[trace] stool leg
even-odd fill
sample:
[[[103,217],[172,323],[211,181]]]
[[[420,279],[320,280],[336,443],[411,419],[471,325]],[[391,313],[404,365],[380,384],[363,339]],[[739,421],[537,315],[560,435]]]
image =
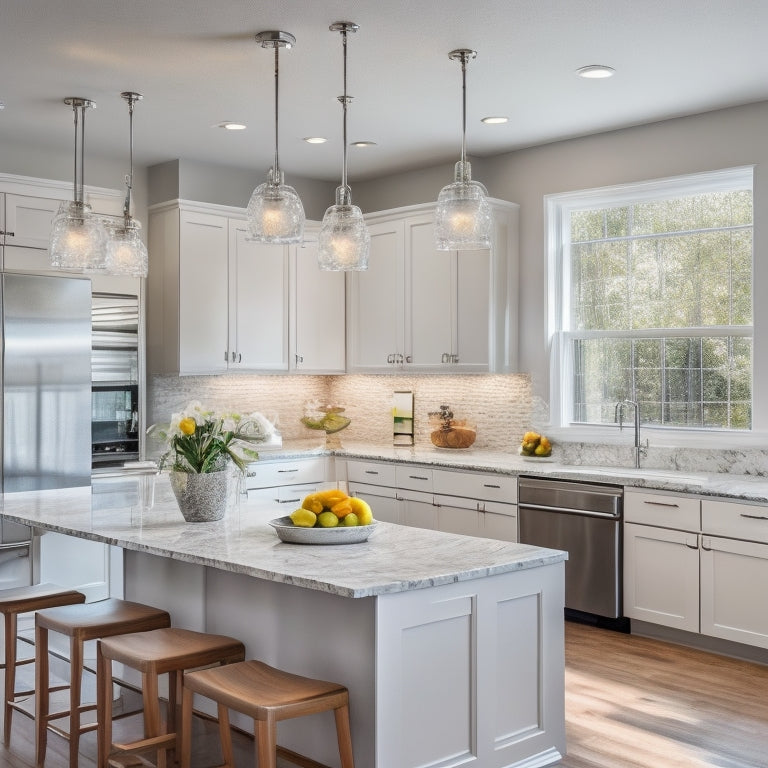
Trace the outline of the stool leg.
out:
[[[181,757],[180,768],[190,768],[191,756],[192,722],[193,692],[184,686],[182,694],[181,738]]]
[[[142,682],[144,717],[144,730],[145,738],[152,738],[160,735],[161,729],[158,686],[158,675],[153,672],[146,672],[142,674]],[[157,764],[158,768],[165,768],[166,758],[166,752],[165,748],[157,749]]]
[[[334,710],[334,714],[336,725],[338,743],[341,762],[341,768],[354,768],[354,761],[353,757],[350,726],[349,719],[349,710],[348,703]]]
[[[4,629],[5,633],[5,648],[4,661],[5,665],[4,686],[4,723],[3,742],[6,747],[9,745],[13,710],[9,702],[14,699],[16,670],[17,620],[16,613],[5,613]]]
[[[82,676],[84,661],[84,652],[83,641],[73,636],[70,642],[70,706],[69,761],[70,768],[78,768],[79,743],[81,730],[81,714],[80,709],[81,699]]]
[[[276,768],[276,751],[277,745],[276,722],[272,714],[269,712],[266,720],[257,720],[255,723],[255,737],[257,741],[258,768]]]
[[[35,720],[35,763],[38,768],[43,768],[46,753],[47,739],[47,718],[49,710],[49,682],[48,629],[36,626],[35,633]]]
[[[112,724],[111,701],[112,677],[112,661],[102,655],[101,644],[99,640],[97,654],[97,741],[98,749],[97,768],[107,768],[109,755],[111,751],[112,741]]]
[[[222,704],[217,705],[218,714],[220,737],[223,761],[223,768],[233,768],[234,764],[234,758],[231,739],[231,734],[228,708]]]

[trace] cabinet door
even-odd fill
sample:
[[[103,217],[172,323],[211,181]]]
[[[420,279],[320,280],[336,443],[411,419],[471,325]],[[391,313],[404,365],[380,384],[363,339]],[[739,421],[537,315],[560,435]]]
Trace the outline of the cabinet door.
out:
[[[410,365],[420,368],[450,368],[454,360],[457,335],[456,316],[457,296],[456,253],[437,251],[434,246],[434,218],[432,214],[411,218],[405,222],[405,280],[404,287],[405,309],[405,349],[406,359]]]
[[[490,366],[491,280],[490,276],[491,264],[491,253],[487,250],[459,252],[456,256],[456,339],[453,350],[455,368],[462,371],[488,371]]]
[[[5,231],[5,244],[22,247],[39,249],[47,251],[53,219],[57,212],[61,202],[60,200],[10,194],[5,194],[5,219],[4,226],[0,227]],[[18,266],[13,268],[22,268]]]
[[[288,305],[289,247],[246,241],[247,230],[245,221],[230,220],[229,247],[230,300],[229,363],[232,370],[288,370]]]
[[[481,535],[487,538],[511,542],[518,542],[518,518],[507,513],[501,513],[491,512],[487,510],[483,514]]]
[[[479,537],[484,535],[482,531],[482,514],[470,505],[464,506],[460,505],[456,506],[440,503],[437,509],[438,530],[446,532]]]
[[[403,294],[404,226],[402,221],[389,221],[369,225],[371,240],[369,266],[366,271],[350,272],[348,287],[348,369],[353,372],[390,370],[395,365],[404,362],[403,341]]]
[[[393,523],[401,523],[401,503],[396,494],[394,488],[371,486],[353,482],[348,482],[348,494],[364,499],[370,506],[375,520]]]
[[[634,524],[624,523],[624,614],[631,618],[694,632],[699,632],[699,563],[698,534]]]
[[[227,371],[228,307],[228,226],[227,218],[210,214],[180,211],[179,252],[179,370],[180,374],[219,373]]]
[[[295,288],[292,295],[293,303],[293,327],[291,367],[297,371],[342,373],[345,369],[346,360],[345,345],[345,272],[319,270],[317,259],[317,242],[310,241],[293,249]]]
[[[701,550],[701,633],[768,649],[768,602],[765,598],[764,585],[768,584],[768,545],[714,537],[703,536]]]
[[[69,588],[74,588],[86,595],[86,602],[102,601],[110,596],[110,545],[53,532],[45,532],[40,537],[39,547],[40,557],[40,581],[54,583]]]
[[[431,494],[412,492],[405,494],[399,493],[401,509],[401,519],[404,525],[435,530],[439,528],[438,509],[432,502]]]

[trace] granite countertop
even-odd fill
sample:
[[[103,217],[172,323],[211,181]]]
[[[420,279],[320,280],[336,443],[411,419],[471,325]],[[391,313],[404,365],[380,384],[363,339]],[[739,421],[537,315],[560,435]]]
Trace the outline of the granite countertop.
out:
[[[560,562],[568,557],[564,552],[527,545],[455,535],[380,522],[367,542],[349,545],[311,546],[281,543],[267,522],[282,512],[242,500],[238,509],[230,509],[222,521],[207,523],[185,523],[172,494],[167,475],[158,476],[154,506],[150,511],[139,508],[135,478],[94,480],[93,487],[3,494],[1,498],[0,512],[7,519],[48,530],[119,546],[124,548],[353,598],[374,596],[475,579]]]
[[[768,477],[724,473],[680,471],[667,469],[616,467],[604,467],[562,464],[552,459],[525,458],[507,451],[473,448],[465,450],[438,449],[431,446],[383,446],[366,443],[345,443],[342,450],[326,451],[311,440],[285,444],[282,450],[263,454],[263,461],[305,458],[314,455],[333,455],[339,458],[359,459],[397,463],[415,463],[436,468],[458,469],[516,476],[525,475],[591,482],[599,482],[643,489],[655,489],[704,496],[712,496],[768,504]]]

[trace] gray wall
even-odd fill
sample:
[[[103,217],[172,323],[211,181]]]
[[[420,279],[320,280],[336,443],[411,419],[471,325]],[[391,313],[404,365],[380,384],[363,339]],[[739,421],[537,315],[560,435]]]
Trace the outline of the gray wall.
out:
[[[178,198],[194,201],[241,207],[246,207],[255,187],[266,180],[266,168],[263,175],[244,168],[223,166],[183,159],[169,161],[149,168],[150,204],[158,203]],[[286,183],[294,187],[302,200],[307,218],[311,220],[321,220],[327,207],[334,202],[335,184],[298,177],[286,178]]]

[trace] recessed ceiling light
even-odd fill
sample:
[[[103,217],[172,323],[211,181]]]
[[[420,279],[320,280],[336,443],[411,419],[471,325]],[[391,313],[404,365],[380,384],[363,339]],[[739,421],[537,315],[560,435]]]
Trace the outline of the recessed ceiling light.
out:
[[[247,127],[245,124],[229,121],[225,121],[218,124],[217,127],[222,128],[229,130],[243,130]]]
[[[373,146],[376,146],[376,142],[368,140],[362,141],[356,141],[351,143],[351,146],[359,148],[365,148]]]
[[[1,99],[0,101],[0,110],[2,110],[5,108],[5,104]]]
[[[481,118],[481,122],[488,124],[503,124],[508,122],[509,118],[504,116],[491,116],[487,117]]]
[[[612,77],[615,71],[612,67],[604,65],[589,65],[578,68],[575,73],[582,78],[591,79],[602,79]]]
[[[323,137],[306,137],[303,139],[306,143],[315,144],[319,144],[326,143],[327,139]]]

